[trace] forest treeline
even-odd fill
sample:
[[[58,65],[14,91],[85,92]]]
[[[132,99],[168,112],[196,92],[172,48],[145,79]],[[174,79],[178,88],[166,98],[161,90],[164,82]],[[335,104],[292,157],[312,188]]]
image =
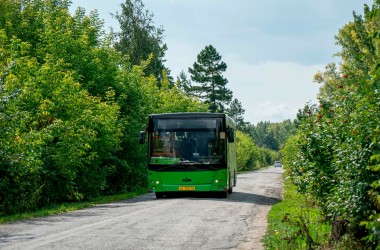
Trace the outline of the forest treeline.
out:
[[[364,5],[364,16],[354,13],[352,21],[342,27],[336,37],[337,44],[341,46],[341,50],[338,54],[342,62],[338,65],[333,63],[327,65],[324,72],[318,72],[313,79],[321,85],[318,97],[319,103],[306,105],[298,114],[299,125],[296,134],[288,139],[282,152],[286,168],[286,174],[297,187],[299,192],[308,196],[310,200],[320,207],[325,218],[333,224],[331,240],[344,240],[355,249],[380,249],[380,117],[380,0],[375,0],[372,6]],[[360,245],[352,245],[355,241]]]
[[[214,47],[210,45],[200,52],[195,63],[189,68],[190,78],[183,72],[174,80],[165,64],[164,58],[167,47],[163,40],[163,29],[154,27],[151,14],[139,0],[127,0],[121,6],[121,12],[115,16],[120,24],[121,30],[118,34],[106,33],[96,11],[86,15],[84,8],[78,8],[72,15],[69,11],[70,1],[66,0],[5,0],[0,2],[0,181],[0,214],[3,215],[33,210],[50,204],[71,201],[86,200],[93,197],[138,189],[146,187],[146,147],[137,144],[139,132],[146,124],[148,115],[154,113],[177,112],[225,112],[236,119],[239,130],[237,139],[240,150],[249,154],[241,153],[239,170],[248,170],[270,164],[279,156],[276,152],[283,139],[278,125],[265,123],[256,127],[243,120],[244,111],[240,103],[226,86],[228,81],[222,76],[227,67]],[[217,65],[207,70],[212,74],[202,73],[205,65]],[[264,139],[258,129],[269,132]]]
[[[237,134],[237,149],[238,171],[247,171],[262,168],[273,164],[275,160],[280,160],[281,158],[280,150],[284,145],[289,137],[295,134],[297,127],[297,121],[286,120],[282,122],[260,122],[254,125],[248,122],[241,126]]]

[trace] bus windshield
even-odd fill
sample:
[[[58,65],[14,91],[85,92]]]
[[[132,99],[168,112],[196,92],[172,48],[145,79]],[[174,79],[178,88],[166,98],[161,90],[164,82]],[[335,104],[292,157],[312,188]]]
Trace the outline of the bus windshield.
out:
[[[150,157],[150,164],[160,165],[191,164],[220,164],[225,162],[225,158],[226,136],[225,129],[221,118],[214,118],[206,119],[153,119],[151,126],[152,130],[150,134],[151,138]]]

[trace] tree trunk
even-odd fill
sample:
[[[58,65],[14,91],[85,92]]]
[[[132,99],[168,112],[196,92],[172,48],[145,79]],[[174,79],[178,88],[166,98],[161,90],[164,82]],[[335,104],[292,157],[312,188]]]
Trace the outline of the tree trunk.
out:
[[[338,217],[335,217],[332,223],[332,227],[330,240],[331,242],[340,240],[340,239],[343,235],[347,233],[347,222],[349,221],[341,219],[338,215]]]

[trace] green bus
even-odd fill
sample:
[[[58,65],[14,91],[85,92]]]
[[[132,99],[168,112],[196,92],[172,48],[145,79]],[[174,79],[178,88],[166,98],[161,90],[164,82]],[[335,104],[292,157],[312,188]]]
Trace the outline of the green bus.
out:
[[[148,188],[155,193],[157,199],[162,198],[167,194],[173,192],[217,192],[220,196],[225,198],[232,193],[233,187],[236,186],[237,176],[236,148],[235,135],[235,122],[228,115],[221,113],[207,113],[196,112],[192,113],[177,113],[155,114],[150,115],[148,125],[145,131],[140,131],[140,144],[148,143]]]

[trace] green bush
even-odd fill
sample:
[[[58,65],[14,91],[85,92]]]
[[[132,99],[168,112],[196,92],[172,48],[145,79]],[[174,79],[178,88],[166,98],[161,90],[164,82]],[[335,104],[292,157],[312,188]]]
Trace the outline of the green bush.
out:
[[[188,97],[175,87],[170,87],[168,77],[163,71],[159,89],[158,80],[153,76],[145,76],[144,71],[152,57],[138,65],[131,65],[126,56],[118,52],[112,46],[113,39],[102,31],[102,22],[95,12],[86,17],[84,9],[80,8],[71,16],[68,9],[70,1],[62,0],[39,0],[37,1],[2,1],[0,7],[0,125],[0,214],[9,214],[31,210],[57,202],[84,200],[100,195],[135,190],[146,187],[146,147],[138,144],[138,133],[146,122],[149,113],[168,112],[205,111],[206,107],[196,99]]]
[[[347,221],[352,236],[361,239],[363,235],[369,247],[380,243],[380,225],[378,221],[378,215],[380,211],[378,190],[380,177],[378,165],[380,112],[379,105],[380,101],[379,82],[380,71],[379,63],[380,53],[378,45],[380,41],[378,36],[380,13],[380,4],[376,0],[372,8],[365,6],[365,17],[354,15],[354,20],[342,28],[336,38],[338,43],[342,46],[342,50],[339,54],[343,61],[339,69],[333,64],[328,65],[325,72],[315,74],[315,81],[322,84],[319,95],[319,106],[314,105],[306,106],[299,116],[300,123],[297,135],[289,139],[283,151],[284,159],[287,170],[293,182],[302,193],[311,195],[321,208],[325,216],[331,220],[339,218]]]
[[[266,167],[274,163],[274,161],[278,159],[278,153],[272,150],[264,148],[260,148],[254,143],[253,139],[246,134],[240,131],[237,131],[237,161],[238,171],[247,171],[261,168]]]

